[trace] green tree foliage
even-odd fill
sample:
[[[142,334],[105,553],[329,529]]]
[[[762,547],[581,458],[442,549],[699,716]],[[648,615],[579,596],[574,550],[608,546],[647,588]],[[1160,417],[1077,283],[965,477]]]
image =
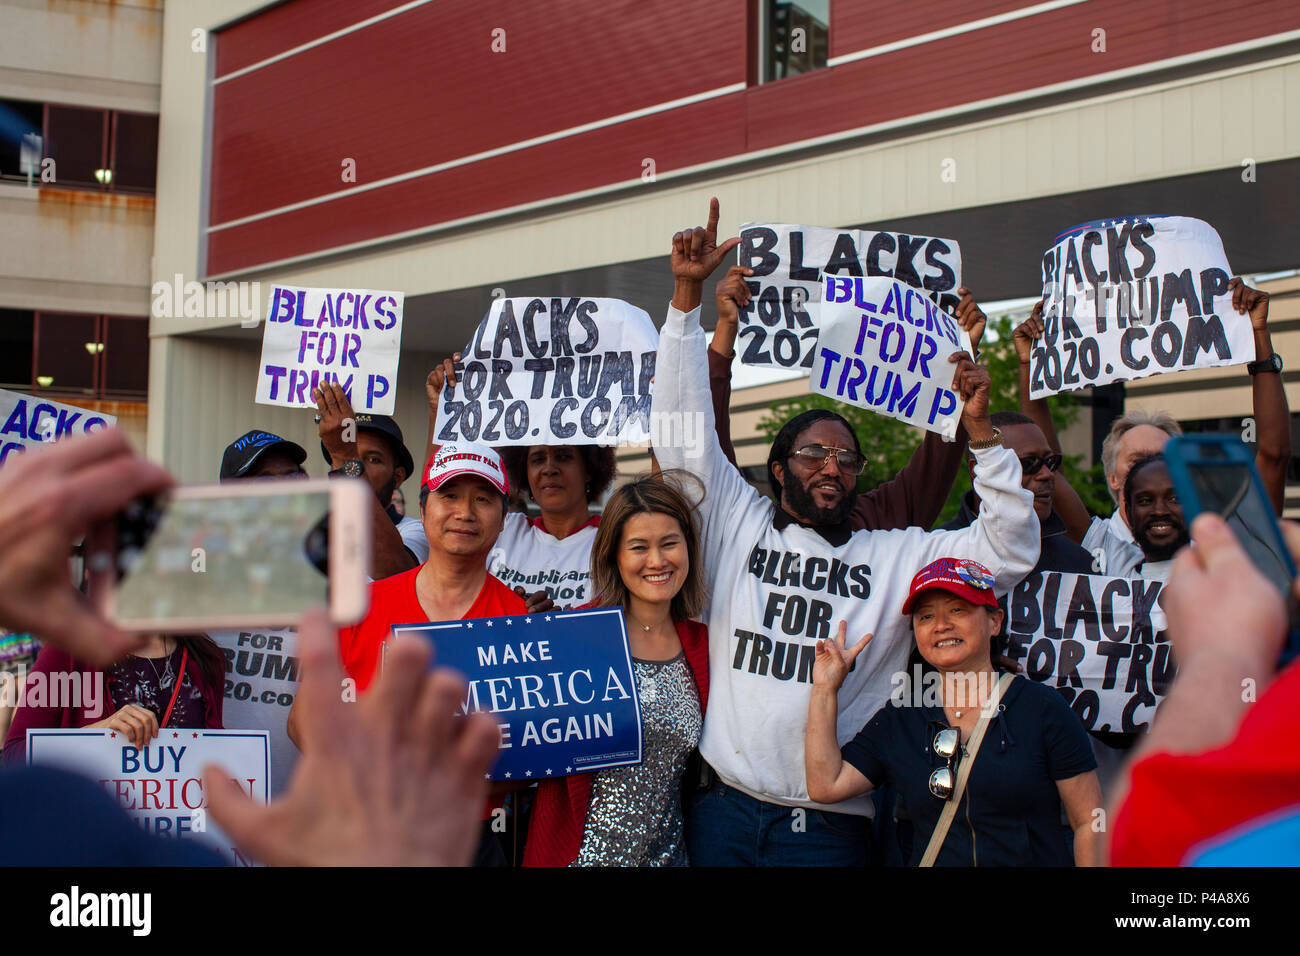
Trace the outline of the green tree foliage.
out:
[[[868,466],[859,481],[859,492],[868,491],[897,474],[908,461],[924,436],[923,431],[871,411],[840,403],[826,396],[807,394],[776,403],[757,425],[770,442],[785,422],[801,412],[816,408],[832,410],[844,416],[856,430]],[[989,368],[993,385],[991,411],[1014,411],[1019,409],[1018,390],[1018,361],[1011,339],[1013,315],[1001,315],[990,319],[983,340],[982,360]],[[1102,465],[1083,468],[1079,456],[1068,456],[1063,467],[1065,475],[1092,513],[1107,516],[1114,506],[1106,489]],[[1052,416],[1058,434],[1075,421],[1079,414],[1079,405],[1074,395],[1062,394],[1050,400]],[[942,524],[956,514],[962,497],[972,485],[968,470],[961,469],[938,521]]]

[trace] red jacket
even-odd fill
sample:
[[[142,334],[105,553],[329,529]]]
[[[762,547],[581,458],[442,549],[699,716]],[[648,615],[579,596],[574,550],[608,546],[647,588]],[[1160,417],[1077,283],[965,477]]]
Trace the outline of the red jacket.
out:
[[[594,774],[576,774],[564,778],[543,780],[539,784],[533,807],[523,866],[567,866],[575,860],[581,846],[591,795]],[[708,654],[708,634],[706,626],[696,621],[680,621],[675,624],[686,659],[695,679],[702,712],[706,709],[709,685]]]

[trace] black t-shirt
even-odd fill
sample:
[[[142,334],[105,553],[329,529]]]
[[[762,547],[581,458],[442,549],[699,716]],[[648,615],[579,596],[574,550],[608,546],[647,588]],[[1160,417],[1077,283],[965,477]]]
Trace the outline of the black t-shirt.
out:
[[[959,806],[935,863],[940,866],[1070,866],[1074,863],[1061,822],[1061,807],[1056,782],[1097,768],[1086,729],[1056,690],[1018,676],[1005,691],[1000,714],[989,723]],[[929,791],[929,777],[945,763],[930,750],[936,731],[949,725],[941,707],[900,706],[891,700],[842,750],[843,759],[860,771],[876,788],[891,784],[902,795],[917,830],[910,865],[918,865],[946,803]]]

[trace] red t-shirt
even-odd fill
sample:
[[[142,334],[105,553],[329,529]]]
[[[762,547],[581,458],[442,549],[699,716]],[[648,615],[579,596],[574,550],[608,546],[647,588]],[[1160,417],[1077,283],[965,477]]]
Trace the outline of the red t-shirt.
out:
[[[390,638],[392,626],[430,622],[418,600],[415,579],[419,571],[418,567],[407,572],[373,582],[371,586],[371,605],[366,617],[356,625],[340,631],[340,651],[345,670],[356,680],[359,691],[365,691],[376,677],[381,649]],[[483,587],[462,620],[526,614],[526,603],[493,575],[487,573]],[[495,809],[504,805],[504,795],[489,796],[481,816],[484,821],[490,819]]]
[[[1300,797],[1300,749],[1295,746],[1295,728],[1300,717],[1300,663],[1292,663],[1246,712],[1233,738],[1221,747],[1199,754],[1155,753],[1137,762],[1131,770],[1131,789],[1114,822],[1111,863],[1118,866],[1178,866],[1193,862],[1197,846],[1230,835],[1231,831],[1295,805]]]
[[[343,664],[348,674],[356,680],[358,690],[365,691],[376,676],[381,648],[390,639],[392,626],[430,622],[418,600],[415,580],[420,568],[410,570],[372,583],[370,610],[361,622],[340,632],[340,648]],[[463,616],[463,620],[525,614],[526,603],[497,578],[489,573],[475,601]]]

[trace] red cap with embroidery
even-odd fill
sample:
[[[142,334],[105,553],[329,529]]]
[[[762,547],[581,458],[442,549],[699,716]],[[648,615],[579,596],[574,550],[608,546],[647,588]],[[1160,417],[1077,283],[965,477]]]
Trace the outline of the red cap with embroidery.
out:
[[[973,560],[956,558],[940,558],[921,569],[912,579],[909,594],[902,608],[902,615],[910,615],[917,594],[928,589],[941,589],[977,605],[984,605],[994,608],[998,606],[993,591],[994,577],[987,568]]]
[[[434,491],[445,481],[464,475],[472,475],[485,479],[503,495],[508,496],[508,482],[500,455],[489,446],[460,442],[442,444],[425,465],[421,487]]]

